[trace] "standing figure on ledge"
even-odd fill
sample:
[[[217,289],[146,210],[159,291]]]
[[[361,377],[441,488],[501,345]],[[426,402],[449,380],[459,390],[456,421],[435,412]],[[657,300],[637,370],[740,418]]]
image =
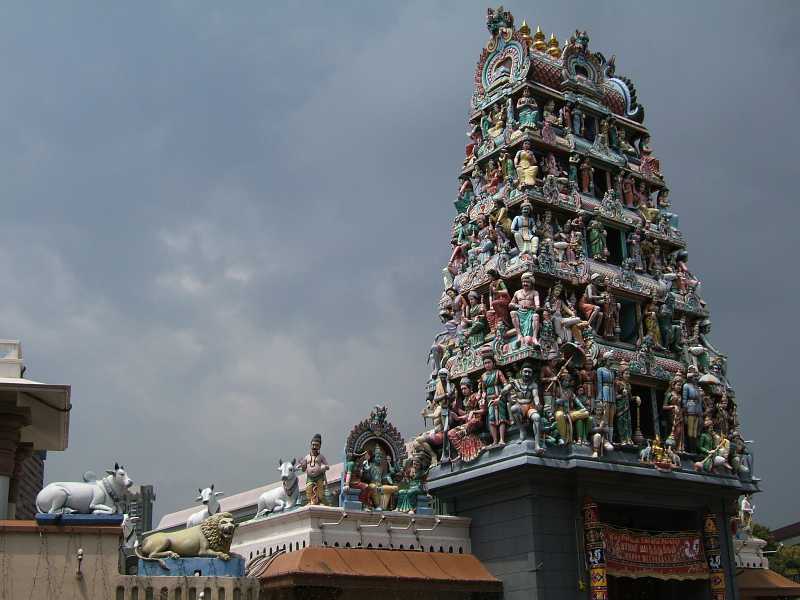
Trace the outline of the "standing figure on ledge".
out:
[[[604,292],[601,306],[603,315],[602,324],[602,331],[601,335],[605,338],[611,340],[617,340],[620,334],[619,319],[620,304],[616,300],[616,299],[609,289]]]
[[[605,419],[604,406],[599,402],[594,405],[592,412],[592,416],[590,425],[590,429],[592,436],[592,458],[598,458],[605,452],[615,449],[609,440],[609,428]]]
[[[536,100],[531,96],[530,89],[526,87],[516,104],[518,114],[519,130],[535,129],[538,115],[538,106]]]
[[[671,431],[666,441],[672,440],[676,452],[681,453],[685,451],[685,415],[682,400],[682,395],[683,379],[677,374],[673,379],[666,397],[663,411],[671,413],[672,420]]]
[[[462,327],[470,345],[474,348],[483,345],[488,329],[488,325],[483,304],[477,291],[471,290],[468,295],[468,317],[462,321]]]
[[[641,249],[641,242],[643,237],[643,233],[640,227],[636,227],[627,235],[628,247],[628,256],[633,262],[633,267],[636,272],[640,273],[644,271],[644,266]]]
[[[538,249],[539,239],[536,233],[536,224],[535,219],[531,216],[532,206],[530,202],[526,200],[521,204],[521,214],[515,217],[511,223],[511,227],[518,250],[521,255],[527,254],[531,256],[536,256]]]
[[[421,415],[425,421],[431,419],[432,428],[421,434],[415,439],[413,444],[415,453],[422,453],[428,457],[427,463],[434,467],[438,461],[438,451],[443,448],[444,438],[444,430],[443,409],[448,408],[447,400],[447,396],[443,396],[429,404],[421,411]]]
[[[399,490],[397,494],[397,503],[396,510],[412,514],[416,512],[418,501],[418,497],[425,494],[424,487],[424,482],[426,471],[421,462],[416,458],[412,458],[410,466],[407,467],[407,472],[405,478],[407,484],[405,488]]]
[[[508,150],[504,150],[500,153],[499,158],[500,167],[502,174],[502,178],[506,185],[509,186],[515,185],[517,180],[517,174],[513,159],[512,160],[507,151]]]
[[[503,322],[510,328],[513,325],[510,319],[509,306],[511,298],[506,285],[496,269],[490,268],[487,272],[490,279],[489,288],[489,296],[490,308],[493,310],[498,322]]]
[[[521,277],[522,288],[515,292],[509,305],[511,311],[510,315],[518,336],[523,346],[530,345],[535,346],[539,344],[537,337],[538,332],[539,318],[537,311],[540,306],[540,299],[538,291],[534,289],[535,279],[532,273],[526,272]]]
[[[484,418],[486,414],[486,406],[480,393],[475,391],[475,385],[469,377],[463,377],[460,381],[460,388],[463,399],[463,410],[451,415],[451,420],[459,425],[448,431],[447,435],[450,442],[458,454],[457,461],[470,462],[476,459],[484,448],[479,436],[484,427]]]
[[[514,162],[518,176],[518,187],[522,189],[536,186],[538,172],[538,167],[535,155],[531,149],[531,142],[527,140],[523,143],[523,148],[516,153]]]
[[[498,104],[491,117],[491,125],[488,130],[489,136],[491,138],[496,138],[503,134],[505,127],[503,111],[499,104]]]
[[[607,440],[613,444],[616,411],[615,374],[613,370],[607,365],[611,355],[610,351],[598,357],[597,362],[598,366],[596,370],[597,380],[597,395],[594,401],[603,407],[604,418],[608,431]]]
[[[310,452],[301,461],[298,468],[302,471],[306,473],[306,493],[309,504],[316,505],[321,504],[324,497],[326,478],[326,473],[330,468],[324,456],[320,453],[322,436],[318,433],[313,436],[310,446]]]
[[[538,385],[534,377],[534,372],[532,364],[527,362],[522,365],[520,377],[512,380],[504,391],[509,394],[511,402],[510,412],[519,428],[519,442],[524,441],[527,437],[528,424],[530,424],[533,436],[534,450],[540,453],[539,436],[539,423],[540,417],[539,413],[540,403],[538,392]]]
[[[580,180],[579,178],[580,190],[583,193],[589,194],[593,193],[593,176],[594,170],[590,163],[588,158],[585,158],[579,168]]]
[[[700,390],[697,385],[699,377],[698,372],[693,368],[689,368],[687,375],[687,380],[682,387],[682,404],[685,415],[686,429],[685,427],[686,446],[689,452],[697,453],[703,415],[703,404]]]
[[[506,377],[501,370],[497,368],[494,358],[491,350],[483,353],[483,366],[485,371],[481,377],[479,388],[488,411],[488,421],[493,447],[506,445],[505,435],[507,428],[511,423],[506,402],[502,392],[507,383]]]
[[[623,363],[622,368],[621,376],[616,382],[617,388],[615,397],[616,401],[615,414],[616,412],[616,428],[618,437],[621,444],[630,446],[635,445],[632,439],[633,434],[631,408],[634,401],[638,408],[641,404],[641,399],[637,396],[633,396],[631,388],[629,369],[627,364]]]
[[[587,234],[589,246],[589,252],[592,259],[606,262],[609,253],[607,247],[607,233],[602,223],[597,219],[592,219],[588,226],[588,230]]]

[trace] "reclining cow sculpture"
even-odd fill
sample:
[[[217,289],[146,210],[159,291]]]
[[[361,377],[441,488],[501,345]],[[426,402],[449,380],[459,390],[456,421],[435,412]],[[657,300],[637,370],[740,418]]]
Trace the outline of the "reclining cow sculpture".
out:
[[[214,492],[214,483],[211,486],[203,489],[199,489],[199,494],[195,501],[202,502],[204,508],[190,515],[186,522],[186,528],[192,527],[201,523],[210,516],[219,513],[221,508],[217,497],[223,495],[225,492]]]
[[[56,514],[70,514],[74,513],[83,514],[108,515],[118,514],[122,512],[124,499],[133,482],[128,476],[124,466],[115,463],[114,470],[106,470],[106,476],[99,480],[93,480],[84,475],[84,482],[58,482],[50,483],[41,490],[36,498],[36,506],[39,513]]]

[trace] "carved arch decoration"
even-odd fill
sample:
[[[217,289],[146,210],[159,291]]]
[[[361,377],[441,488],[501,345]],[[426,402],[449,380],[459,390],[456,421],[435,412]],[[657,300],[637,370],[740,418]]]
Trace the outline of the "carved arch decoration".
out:
[[[368,417],[354,426],[347,438],[345,444],[345,455],[352,453],[357,455],[371,449],[375,444],[379,444],[390,454],[393,461],[396,465],[401,465],[407,457],[405,441],[395,426],[386,420],[387,411],[386,407],[376,406]]]
[[[488,92],[501,85],[509,84],[513,85],[524,81],[530,68],[531,62],[527,47],[518,32],[507,38],[502,35],[492,39],[489,45],[483,50],[476,66],[474,82],[475,87],[472,99],[472,108],[477,110],[486,98]]]

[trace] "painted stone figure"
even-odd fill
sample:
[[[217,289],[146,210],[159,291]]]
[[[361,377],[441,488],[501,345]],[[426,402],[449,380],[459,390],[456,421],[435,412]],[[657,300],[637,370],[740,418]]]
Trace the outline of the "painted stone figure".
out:
[[[376,444],[371,451],[370,456],[362,471],[362,477],[367,480],[369,487],[369,505],[376,511],[391,510],[396,501],[396,497],[399,487],[395,484],[394,477],[397,473],[397,469],[380,444]]]
[[[687,375],[687,379],[682,388],[682,404],[685,415],[686,425],[685,434],[686,442],[686,446],[689,452],[697,452],[703,416],[703,403],[700,391],[697,384],[699,376],[695,369],[689,368]]]
[[[516,167],[513,160],[508,153],[507,150],[503,150],[499,156],[499,160],[502,176],[502,180],[508,185],[516,185],[517,177]]]
[[[641,229],[637,227],[629,233],[627,237],[628,247],[628,256],[632,262],[632,265],[635,271],[640,273],[644,271],[644,263],[642,258],[641,243],[643,237],[643,233]]]
[[[570,444],[574,441],[579,445],[586,444],[590,416],[589,412],[573,391],[573,381],[571,376],[568,372],[564,372],[561,377],[561,393],[556,403],[556,410],[555,417],[562,444]]]
[[[527,362],[522,365],[519,378],[512,379],[503,392],[509,395],[510,403],[510,412],[519,429],[519,442],[524,441],[528,436],[528,430],[530,427],[533,438],[533,445],[536,452],[540,451],[539,437],[540,403],[538,392],[538,385],[534,377],[534,371],[531,363]]]
[[[590,325],[596,329],[599,321],[602,316],[602,313],[600,305],[603,299],[603,293],[599,286],[603,283],[603,276],[598,273],[593,273],[590,278],[590,282],[586,287],[578,302],[578,309],[583,317]]]
[[[605,262],[609,253],[607,247],[607,233],[602,223],[597,219],[592,219],[588,225],[587,236],[589,247],[589,254],[593,259]]]
[[[474,348],[481,346],[485,341],[486,336],[488,332],[488,323],[486,317],[484,306],[478,293],[473,290],[468,295],[467,317],[462,320],[462,327],[469,344]]]
[[[491,124],[488,130],[489,137],[496,138],[503,134],[505,127],[503,112],[499,104],[491,116]]]
[[[511,226],[515,241],[520,254],[536,255],[538,250],[539,239],[536,233],[536,224],[535,219],[531,216],[532,206],[526,199],[521,206],[521,214],[514,217]]]
[[[399,511],[412,514],[416,512],[418,505],[418,499],[420,495],[425,495],[424,487],[424,483],[426,472],[421,462],[416,458],[412,458],[405,477],[406,485],[397,491],[397,503],[395,509]]]
[[[413,445],[416,454],[423,453],[427,459],[427,463],[434,467],[438,461],[438,457],[444,442],[444,426],[443,413],[445,409],[450,407],[446,404],[447,396],[441,396],[438,401],[434,400],[421,411],[421,416],[426,420],[431,419],[432,428],[426,431],[415,438]]]
[[[631,410],[634,403],[639,406],[641,401],[638,397],[632,395],[628,366],[623,364],[621,370],[621,377],[616,379],[615,405],[615,429],[620,443],[624,445],[634,445],[633,439],[632,418]]]
[[[326,473],[330,468],[328,463],[324,456],[320,453],[322,439],[320,434],[315,434],[312,438],[310,445],[310,451],[299,463],[298,468],[302,471],[306,473],[306,493],[309,504],[316,505],[321,504],[324,497],[326,478]]]
[[[505,323],[508,327],[512,326],[509,309],[511,298],[506,285],[496,269],[491,268],[487,272],[490,279],[489,288],[489,297],[490,307],[493,311],[498,321]]]
[[[358,490],[358,501],[361,502],[363,507],[367,507],[369,503],[370,489],[368,484],[362,480],[362,471],[366,454],[357,454],[350,452],[346,455],[344,487],[343,490],[345,494],[351,490]]]
[[[598,402],[593,405],[592,412],[592,416],[590,425],[590,429],[592,437],[592,458],[598,458],[605,452],[614,450],[613,444],[609,440],[609,428],[605,419],[604,405]]]
[[[636,207],[635,184],[632,176],[629,174],[623,178],[621,188],[622,186],[622,196],[625,206],[632,209]]]
[[[450,442],[457,453],[456,461],[470,462],[476,459],[484,448],[479,436],[484,427],[484,420],[487,412],[485,403],[483,399],[483,395],[475,390],[475,385],[469,377],[463,377],[459,383],[463,401],[463,410],[457,410],[451,416],[451,420],[458,425],[448,431],[447,435]]]
[[[532,96],[528,87],[523,90],[522,96],[518,99],[516,104],[518,116],[519,130],[535,129],[538,117],[538,106],[536,100]]]
[[[596,373],[597,379],[597,393],[595,401],[603,407],[604,418],[608,431],[608,435],[607,439],[612,443],[614,438],[614,429],[616,418],[616,398],[615,373],[608,364],[610,357],[610,352],[598,357]]]
[[[506,445],[505,435],[507,428],[511,423],[505,398],[502,393],[504,387],[508,382],[502,371],[497,366],[490,350],[482,353],[484,372],[480,380],[479,389],[483,396],[484,402],[487,408],[487,420],[492,440],[492,446]]]
[[[537,336],[538,332],[539,318],[537,311],[540,307],[540,299],[538,291],[534,287],[535,279],[532,273],[526,271],[521,278],[522,288],[515,292],[509,305],[511,318],[522,345],[538,345]]]
[[[554,100],[548,100],[545,104],[543,110],[543,120],[547,123],[551,125],[561,125],[561,120],[556,111],[555,104]]]
[[[591,165],[588,158],[585,158],[579,168],[579,179],[580,191],[583,193],[589,194],[593,193],[594,184],[593,183],[593,177],[594,169]]]
[[[533,187],[536,185],[538,173],[538,167],[535,155],[532,151],[530,141],[526,140],[523,144],[523,148],[516,153],[514,163],[518,177],[518,187],[521,189]]]

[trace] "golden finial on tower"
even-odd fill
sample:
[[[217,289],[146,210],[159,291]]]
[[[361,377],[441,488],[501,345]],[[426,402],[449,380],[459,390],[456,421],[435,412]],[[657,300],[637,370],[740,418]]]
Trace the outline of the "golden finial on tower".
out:
[[[530,34],[530,27],[524,19],[518,31],[521,35],[522,38],[529,47],[530,47],[532,40]]]
[[[554,33],[552,33],[549,42],[547,49],[547,53],[554,58],[561,58],[561,50],[559,44],[559,42]]]
[[[534,46],[535,50],[542,52],[546,51],[547,47],[545,40],[545,35],[539,26],[537,26],[537,29],[533,37]]]

